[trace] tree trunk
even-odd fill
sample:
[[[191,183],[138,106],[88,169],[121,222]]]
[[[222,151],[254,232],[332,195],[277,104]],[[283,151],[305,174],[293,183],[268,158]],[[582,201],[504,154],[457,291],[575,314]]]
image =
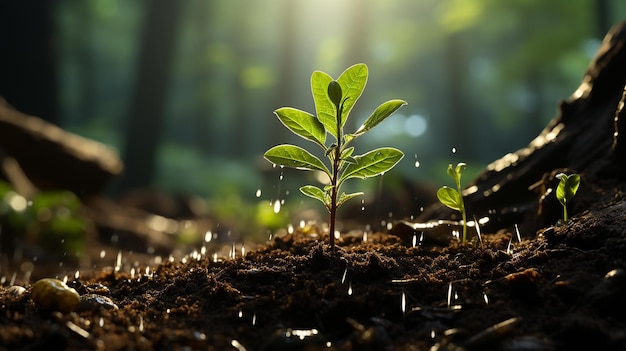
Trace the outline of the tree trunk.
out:
[[[146,2],[147,14],[138,60],[136,83],[128,118],[124,156],[127,171],[120,185],[120,190],[150,186],[156,166],[158,148],[161,137],[161,128],[164,117],[167,97],[167,90],[170,79],[171,65],[174,54],[179,13],[181,2],[165,0],[154,0]]]
[[[518,223],[525,223],[526,227],[523,232],[533,234],[539,229],[557,222],[562,209],[555,197],[557,182],[555,175],[560,172],[581,174],[583,180],[578,192],[596,196],[592,186],[586,186],[586,181],[621,180],[626,179],[626,138],[622,132],[626,129],[625,90],[626,74],[626,22],[614,27],[607,35],[585,74],[581,85],[567,100],[560,103],[559,108],[560,112],[528,146],[491,163],[464,191],[465,203],[471,218],[486,216],[490,218],[487,230],[496,230],[512,226]],[[418,220],[423,221],[438,219],[448,219],[456,215],[439,203],[427,209]],[[569,212],[573,214],[587,209],[588,203],[576,196]]]
[[[52,123],[58,124],[58,114],[55,35],[53,18],[56,1],[21,0],[19,1],[4,1],[0,3],[0,94],[15,108],[27,114],[38,116]]]

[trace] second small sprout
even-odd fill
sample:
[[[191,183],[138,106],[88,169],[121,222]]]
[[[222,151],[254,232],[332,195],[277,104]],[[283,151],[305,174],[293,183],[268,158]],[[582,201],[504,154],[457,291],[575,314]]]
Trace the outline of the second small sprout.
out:
[[[445,186],[441,187],[437,192],[437,196],[440,202],[446,206],[461,213],[463,225],[463,230],[461,239],[461,243],[465,245],[467,234],[467,218],[462,194],[461,181],[461,174],[467,165],[464,163],[458,163],[454,169],[451,163],[449,164],[447,170],[447,174],[455,181],[456,189]]]
[[[556,192],[556,197],[563,207],[563,221],[566,222],[568,221],[567,205],[576,193],[580,184],[580,176],[576,174],[567,175],[563,173],[559,173],[555,178],[560,179]]]

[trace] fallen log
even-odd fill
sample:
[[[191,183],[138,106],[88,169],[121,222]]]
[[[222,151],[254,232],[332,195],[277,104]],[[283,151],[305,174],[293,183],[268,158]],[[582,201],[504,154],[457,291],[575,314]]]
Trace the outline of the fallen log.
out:
[[[56,190],[60,189],[69,190],[81,197],[99,194],[111,178],[121,173],[123,169],[123,163],[114,152],[103,144],[96,141],[84,138],[66,131],[39,118],[21,113],[8,104],[4,99],[0,96],[0,149],[6,156],[16,160],[23,173],[38,190]]]

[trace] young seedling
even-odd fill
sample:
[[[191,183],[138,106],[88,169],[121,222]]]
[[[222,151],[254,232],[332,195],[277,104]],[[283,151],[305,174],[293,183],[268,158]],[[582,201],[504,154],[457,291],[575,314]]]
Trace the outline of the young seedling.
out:
[[[440,202],[446,206],[461,213],[463,225],[463,229],[461,243],[466,244],[467,222],[466,213],[462,194],[461,181],[461,174],[467,165],[464,163],[458,163],[454,169],[452,164],[448,164],[447,173],[455,182],[457,188],[455,189],[445,186],[441,187],[437,192],[437,196]]]
[[[361,155],[354,155],[354,147],[349,146],[352,141],[369,131],[405,104],[403,100],[390,100],[380,105],[354,133],[344,133],[344,126],[354,105],[361,95],[368,79],[368,67],[364,64],[357,64],[346,69],[336,81],[325,72],[315,71],[311,77],[311,88],[317,116],[291,107],[283,107],[274,112],[277,117],[290,131],[320,147],[329,161],[330,167],[308,151],[298,146],[286,144],[276,146],[265,152],[264,156],[268,161],[282,166],[305,170],[321,171],[328,177],[328,181],[323,188],[307,185],[300,188],[302,194],[323,202],[330,215],[330,244],[334,249],[334,237],[337,208],[350,199],[362,195],[362,192],[339,195],[342,184],[350,178],[366,178],[380,175],[394,167],[404,156],[400,150],[388,147],[376,149]],[[327,145],[327,133],[332,137],[329,145]]]
[[[567,175],[563,173],[559,173],[556,178],[560,179],[556,192],[556,196],[558,200],[563,206],[563,221],[566,222],[568,221],[567,205],[570,201],[575,195],[579,187],[580,183],[580,176],[576,174]]]

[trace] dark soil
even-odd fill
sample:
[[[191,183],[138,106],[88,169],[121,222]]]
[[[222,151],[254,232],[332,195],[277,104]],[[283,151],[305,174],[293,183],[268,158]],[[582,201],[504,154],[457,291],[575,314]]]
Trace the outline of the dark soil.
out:
[[[235,258],[215,257],[211,251],[150,266],[140,265],[133,271],[111,267],[81,272],[79,278],[67,282],[84,296],[89,292],[110,297],[110,301],[81,304],[77,310],[65,314],[41,310],[31,299],[30,284],[21,283],[27,290],[19,295],[5,283],[0,290],[0,343],[5,350],[64,349],[133,350],[437,350],[626,350],[626,238],[624,189],[604,184],[592,194],[596,199],[587,210],[579,211],[564,225],[545,228],[534,234],[526,233],[521,242],[508,230],[482,235],[482,243],[475,239],[464,247],[454,240],[447,246],[412,247],[393,234],[369,233],[364,241],[363,232],[355,231],[343,235],[333,251],[325,234],[318,238],[316,227],[301,228],[242,255],[240,249]]]

